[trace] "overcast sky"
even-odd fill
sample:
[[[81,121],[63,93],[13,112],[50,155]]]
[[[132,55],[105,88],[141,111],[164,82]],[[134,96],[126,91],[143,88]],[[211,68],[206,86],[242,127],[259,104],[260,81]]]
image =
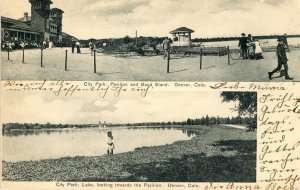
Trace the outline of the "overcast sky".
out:
[[[80,124],[85,123],[96,124],[100,121],[106,121],[110,123],[123,123],[140,122],[163,121],[183,121],[189,118],[199,118],[205,115],[226,117],[237,116],[237,112],[230,109],[235,107],[235,103],[221,103],[220,93],[216,92],[209,92],[179,91],[175,92],[157,91],[152,91],[145,99],[137,95],[127,94],[123,94],[120,98],[110,97],[102,99],[95,95],[87,94],[81,94],[71,97],[57,97],[49,93],[35,93],[13,92],[5,91],[3,94],[3,102],[2,117],[3,123],[15,122],[26,123],[71,123]]]
[[[139,36],[167,36],[170,31],[182,26],[188,27],[194,30],[193,38],[200,37],[233,36],[239,36],[242,32],[257,35],[280,34],[286,33],[291,34],[299,34],[300,28],[300,0],[196,0],[69,0],[65,1],[59,0],[53,0],[52,8],[57,7],[64,10],[63,31],[82,39],[97,38],[106,38],[123,37],[127,35],[134,36],[137,29]],[[13,18],[18,18],[22,17],[25,11],[30,12],[30,8],[28,0],[2,0],[2,15]]]

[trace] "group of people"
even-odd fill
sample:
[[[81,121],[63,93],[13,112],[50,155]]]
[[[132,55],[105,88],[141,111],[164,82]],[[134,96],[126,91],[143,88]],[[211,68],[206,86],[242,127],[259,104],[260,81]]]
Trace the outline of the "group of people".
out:
[[[247,38],[245,33],[242,33],[241,36],[242,36],[239,41],[239,46],[241,50],[241,55],[243,59],[253,59],[257,60],[259,59],[263,59],[262,51],[259,40],[254,38],[253,38],[251,34],[250,35],[249,33]]]
[[[241,55],[243,59],[261,59],[263,58],[262,54],[262,50],[260,46],[260,44],[258,40],[253,38],[250,33],[247,38],[244,32],[240,35],[242,36],[239,41],[239,46],[241,50]],[[276,49],[276,53],[278,61],[278,65],[273,71],[269,72],[268,73],[268,77],[271,81],[274,73],[279,72],[280,72],[283,65],[284,69],[284,75],[286,80],[293,80],[293,78],[289,76],[288,71],[288,65],[287,63],[288,59],[286,53],[287,52],[289,52],[289,48],[287,40],[287,34],[285,34],[284,37],[279,37],[277,41],[278,41],[278,44]]]

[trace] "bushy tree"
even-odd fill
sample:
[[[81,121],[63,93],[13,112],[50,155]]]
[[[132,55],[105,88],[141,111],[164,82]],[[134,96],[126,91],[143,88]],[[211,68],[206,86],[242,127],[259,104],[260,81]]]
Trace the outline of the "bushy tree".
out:
[[[222,92],[221,95],[222,99],[223,97],[222,102],[229,102],[231,101],[238,102],[237,108],[236,109],[238,112],[240,116],[250,116],[252,119],[253,117],[253,122],[247,127],[251,130],[253,130],[257,128],[257,121],[256,123],[257,117],[257,93],[255,92]]]

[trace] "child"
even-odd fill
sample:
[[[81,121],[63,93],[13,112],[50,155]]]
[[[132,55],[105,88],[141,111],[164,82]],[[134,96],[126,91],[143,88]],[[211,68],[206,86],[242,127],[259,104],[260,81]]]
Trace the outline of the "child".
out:
[[[109,131],[107,133],[107,154],[110,155],[110,154],[113,155],[113,150],[115,147],[114,146],[112,133],[113,132]]]
[[[261,45],[260,47],[260,43],[256,38],[254,41],[254,46],[255,58],[256,60],[261,59],[263,59]]]

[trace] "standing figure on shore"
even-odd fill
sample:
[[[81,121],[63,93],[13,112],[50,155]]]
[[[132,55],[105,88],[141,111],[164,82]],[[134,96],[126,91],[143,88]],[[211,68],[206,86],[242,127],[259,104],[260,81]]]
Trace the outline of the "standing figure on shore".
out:
[[[164,60],[167,56],[167,59],[170,55],[170,46],[171,42],[170,42],[169,38],[166,38],[162,43],[164,52],[163,58]]]
[[[280,71],[283,64],[285,71],[285,79],[288,80],[294,80],[288,74],[288,66],[287,62],[288,60],[286,54],[285,45],[284,47],[284,42],[283,38],[278,38],[277,52],[276,52],[278,60],[278,66],[273,71],[268,73],[270,81],[272,79],[272,75],[276,72]]]
[[[287,39],[287,34],[285,33],[283,38],[283,42],[287,52],[289,52],[290,51]]]
[[[76,45],[77,53],[81,53],[80,46],[80,42],[78,41],[77,40]]]
[[[107,134],[107,154],[109,155],[113,155],[113,150],[115,147],[113,141],[112,131],[108,131]]]
[[[247,59],[247,38],[245,37],[245,33],[242,33],[241,36],[242,36],[239,41],[239,45],[238,46],[240,47],[241,53],[241,57],[243,57],[243,59]]]
[[[74,53],[75,46],[75,42],[72,42],[72,53]]]

